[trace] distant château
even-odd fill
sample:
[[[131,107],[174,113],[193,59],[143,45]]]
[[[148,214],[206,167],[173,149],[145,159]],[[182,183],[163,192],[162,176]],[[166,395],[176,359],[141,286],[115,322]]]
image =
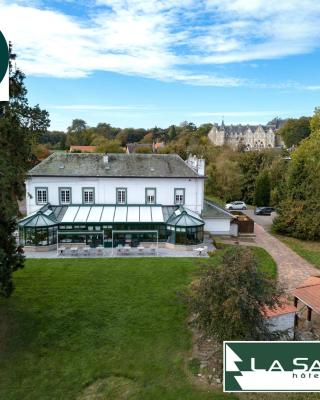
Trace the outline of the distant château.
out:
[[[284,124],[287,121],[276,118],[264,125],[225,125],[222,120],[222,125],[214,124],[208,135],[209,138],[213,144],[219,146],[228,145],[235,149],[241,147],[242,147],[248,150],[279,147],[283,145],[282,138],[276,133]]]

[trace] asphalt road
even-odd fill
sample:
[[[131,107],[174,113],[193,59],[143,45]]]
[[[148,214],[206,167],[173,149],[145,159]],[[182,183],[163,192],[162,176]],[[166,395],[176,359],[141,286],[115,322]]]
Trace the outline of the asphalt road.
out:
[[[269,231],[271,227],[272,223],[273,220],[276,215],[276,213],[274,212],[270,215],[272,216],[264,216],[254,215],[254,210],[252,209],[249,209],[241,211],[250,217],[250,218],[254,220],[254,222],[262,226],[265,230]]]

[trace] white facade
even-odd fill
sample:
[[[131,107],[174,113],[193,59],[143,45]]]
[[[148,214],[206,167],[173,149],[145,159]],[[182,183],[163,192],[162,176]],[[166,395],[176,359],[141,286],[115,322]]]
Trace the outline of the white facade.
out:
[[[212,234],[221,235],[230,235],[231,233],[231,221],[233,221],[229,218],[204,218],[205,224],[205,228],[204,226],[205,231],[206,231]]]
[[[202,210],[204,197],[204,179],[194,178],[116,178],[98,177],[94,178],[90,177],[42,177],[32,176],[26,182],[26,193],[27,213],[29,214],[41,208],[44,204],[37,204],[36,199],[36,188],[47,188],[48,197],[47,201],[54,205],[60,205],[59,188],[71,188],[71,204],[83,204],[83,188],[94,188],[95,204],[116,204],[116,192],[117,188],[126,188],[127,195],[126,204],[134,204],[141,205],[146,204],[146,188],[156,188],[156,204],[167,205],[175,205],[175,189],[184,189],[184,207],[188,208],[200,214]]]

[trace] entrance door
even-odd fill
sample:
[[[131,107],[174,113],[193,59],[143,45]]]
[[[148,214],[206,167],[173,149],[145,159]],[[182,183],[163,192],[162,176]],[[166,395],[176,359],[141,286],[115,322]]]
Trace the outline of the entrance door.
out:
[[[99,245],[103,245],[103,235],[101,234],[90,234],[86,236],[87,244],[88,245],[92,248],[98,247]]]

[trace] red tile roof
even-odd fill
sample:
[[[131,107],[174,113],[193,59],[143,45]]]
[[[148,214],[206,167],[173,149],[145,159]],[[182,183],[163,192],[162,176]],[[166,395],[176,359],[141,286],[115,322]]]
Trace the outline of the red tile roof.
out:
[[[305,280],[302,284],[293,291],[293,295],[303,302],[318,314],[320,314],[320,276],[311,276]]]
[[[287,299],[283,299],[283,304],[280,306],[276,306],[275,308],[271,308],[267,306],[263,307],[262,312],[266,318],[271,318],[282,315],[291,313],[295,313],[297,311],[296,307],[293,306],[295,305],[290,304]]]
[[[72,145],[71,144],[69,152],[70,150],[70,152],[74,151],[89,152],[95,152],[96,150],[96,146],[84,146]]]

